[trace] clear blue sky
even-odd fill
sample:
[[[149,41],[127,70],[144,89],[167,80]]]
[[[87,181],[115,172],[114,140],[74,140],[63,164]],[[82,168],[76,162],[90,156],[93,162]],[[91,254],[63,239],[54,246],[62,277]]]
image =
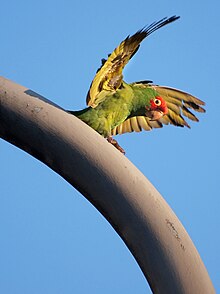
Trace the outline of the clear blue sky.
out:
[[[220,292],[220,270],[219,236],[220,216],[219,173],[220,169],[219,116],[220,99],[218,90],[220,73],[219,1],[166,1],[162,0],[154,1],[69,1],[65,0],[23,1],[12,0],[1,3],[0,32],[1,39],[0,54],[0,74],[37,92],[65,108],[72,109],[79,109],[85,106],[85,98],[89,85],[102,58],[107,56],[125,37],[155,20],[175,14],[182,16],[180,20],[158,31],[145,40],[138,53],[126,68],[124,75],[127,82],[150,79],[156,83],[179,88],[193,94],[206,102],[207,114],[199,116],[200,122],[191,124],[191,130],[169,126],[159,130],[137,134],[127,134],[118,138],[121,145],[125,148],[127,157],[149,178],[173,209],[187,230],[196,246],[207,268],[216,289]],[[107,293],[151,293],[145,280],[133,257],[113,229],[92,205],[60,177],[48,168],[27,154],[0,139],[0,293],[9,294]]]

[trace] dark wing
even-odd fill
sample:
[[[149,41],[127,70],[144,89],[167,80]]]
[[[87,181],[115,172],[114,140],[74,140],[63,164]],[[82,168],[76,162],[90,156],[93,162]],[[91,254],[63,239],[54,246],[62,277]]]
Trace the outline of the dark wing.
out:
[[[129,36],[123,41],[120,44],[109,56],[107,60],[102,60],[102,64],[101,68],[97,71],[96,75],[91,84],[87,97],[86,101],[88,105],[92,107],[96,107],[105,97],[108,92],[113,92],[121,86],[123,78],[122,72],[125,66],[136,52],[139,48],[141,41],[155,31],[164,26],[178,19],[178,16],[173,16],[169,18],[164,18],[159,21],[153,23],[147,27],[140,30],[132,36]]]

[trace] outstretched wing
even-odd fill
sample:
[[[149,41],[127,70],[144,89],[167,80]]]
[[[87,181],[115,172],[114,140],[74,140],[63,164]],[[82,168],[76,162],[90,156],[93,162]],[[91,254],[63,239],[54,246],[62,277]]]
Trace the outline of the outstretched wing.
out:
[[[88,105],[92,107],[96,107],[105,97],[108,92],[117,90],[121,86],[123,79],[122,72],[125,66],[139,48],[141,41],[155,31],[164,26],[178,19],[178,16],[173,16],[169,18],[164,18],[159,21],[153,23],[147,27],[140,30],[132,36],[129,36],[123,41],[120,44],[109,56],[107,60],[102,60],[102,66],[98,70],[94,79],[91,84],[90,88],[88,92],[86,101]]]
[[[147,117],[141,116],[133,117],[128,119],[118,126],[112,130],[112,135],[122,134],[128,132],[139,132],[142,130],[150,131],[153,128],[159,128],[163,127],[163,124],[171,124],[177,126],[191,128],[187,122],[184,117],[186,117],[193,121],[199,121],[198,118],[189,110],[191,109],[197,112],[204,113],[205,109],[201,106],[205,105],[205,103],[199,99],[187,93],[180,90],[164,86],[151,85],[156,91],[166,102],[168,109],[168,114],[163,116],[162,118],[156,121],[152,121]]]
[[[111,135],[114,136],[118,134],[121,134],[129,132],[139,132],[143,130],[148,131],[149,131],[153,128],[160,128],[164,125],[159,121],[153,121],[148,118],[144,116],[137,116],[128,119],[123,122],[123,123],[116,127],[111,131]]]
[[[165,99],[168,109],[169,109],[168,114],[161,118],[160,121],[165,124],[172,124],[176,126],[184,127],[185,126],[190,128],[190,127],[183,117],[184,116],[193,121],[199,122],[197,121],[199,121],[197,117],[189,110],[191,109],[197,112],[204,113],[205,109],[201,106],[205,106],[205,103],[199,99],[187,93],[177,89],[164,86],[154,86],[155,89],[159,94],[161,96]]]

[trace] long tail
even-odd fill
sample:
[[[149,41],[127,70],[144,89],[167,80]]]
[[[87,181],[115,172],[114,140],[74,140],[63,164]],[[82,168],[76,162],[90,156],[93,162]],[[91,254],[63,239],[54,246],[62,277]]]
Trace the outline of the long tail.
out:
[[[84,108],[86,109],[76,111],[68,110],[65,111],[67,112],[77,117],[78,117],[87,112],[88,110],[88,108]]]

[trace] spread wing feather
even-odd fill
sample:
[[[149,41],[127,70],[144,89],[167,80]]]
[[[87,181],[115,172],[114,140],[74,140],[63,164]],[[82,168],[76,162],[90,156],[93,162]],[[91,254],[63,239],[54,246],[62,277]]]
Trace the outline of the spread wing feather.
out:
[[[168,114],[163,117],[157,121],[151,121],[148,117],[140,116],[130,118],[112,130],[112,135],[122,134],[128,132],[139,132],[142,130],[150,131],[153,128],[160,128],[164,125],[171,124],[175,126],[186,127],[191,128],[187,122],[184,117],[186,117],[193,121],[198,121],[198,118],[187,108],[189,108],[197,112],[205,112],[205,110],[202,106],[206,105],[204,102],[188,93],[182,91],[177,89],[163,86],[151,85],[146,83],[145,86],[148,87],[150,86],[154,88],[157,93],[166,101],[168,109]],[[141,84],[142,88],[145,84]]]
[[[153,23],[147,27],[140,30],[133,35],[128,37],[123,41],[120,44],[109,56],[107,60],[102,60],[102,66],[98,70],[95,77],[92,82],[86,98],[87,105],[92,107],[96,107],[99,103],[105,99],[105,95],[98,95],[103,91],[109,91],[113,92],[117,90],[121,86],[123,81],[123,77],[122,72],[125,66],[136,52],[139,48],[141,41],[155,31],[164,26],[174,21],[180,17],[177,16],[173,16],[169,18],[164,18],[159,21]]]
[[[140,116],[136,116],[138,117],[133,117],[128,119],[124,122],[118,126],[113,129],[111,133],[113,136],[118,134],[122,134],[128,132],[139,132],[143,130],[149,131],[153,128],[160,128],[164,125],[159,121],[153,121],[148,118],[149,117]]]

